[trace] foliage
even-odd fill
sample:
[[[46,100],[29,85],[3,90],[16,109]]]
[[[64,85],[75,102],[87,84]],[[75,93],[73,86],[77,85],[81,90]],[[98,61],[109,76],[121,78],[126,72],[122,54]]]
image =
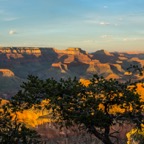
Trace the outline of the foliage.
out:
[[[0,143],[3,144],[18,143],[25,144],[40,143],[40,136],[36,133],[37,132],[26,127],[24,123],[20,122],[17,117],[17,114],[12,114],[12,109],[11,104],[7,102],[8,103],[3,104],[0,102],[0,134]]]
[[[138,130],[134,129],[127,134],[128,140],[127,144],[132,144],[136,143],[139,144],[143,144],[144,142],[144,128],[143,131]]]
[[[144,70],[144,66],[142,67],[138,65],[130,65],[127,69],[129,73],[132,73],[133,75],[138,74],[141,76],[143,75]]]
[[[131,134],[131,138],[135,141],[139,143],[137,144],[143,144],[144,142],[144,135],[140,133],[136,133],[132,135]]]
[[[94,75],[92,79],[90,80],[90,84],[87,86],[84,85],[75,78],[73,79],[70,78],[65,80],[61,79],[60,81],[56,81],[52,78],[45,80],[41,80],[35,76],[29,76],[28,81],[21,86],[23,89],[16,94],[12,99],[11,103],[17,106],[15,110],[26,109],[30,108],[36,105],[41,109],[40,104],[42,100],[49,100],[49,104],[45,105],[44,107],[49,110],[52,110],[52,114],[56,121],[62,124],[65,123],[66,127],[76,124],[84,128],[89,132],[93,134],[98,138],[105,144],[112,144],[117,142],[118,138],[114,135],[120,131],[117,130],[111,133],[110,128],[117,124],[121,125],[124,123],[131,123],[135,125],[135,127],[141,129],[141,125],[144,121],[143,120],[143,113],[142,115],[143,107],[143,102],[141,102],[140,97],[136,90],[137,86],[136,83],[132,83],[131,81],[125,82],[120,82],[115,79],[111,79],[107,80],[105,78]],[[119,107],[122,111],[116,111],[114,114],[110,111],[115,107]]]

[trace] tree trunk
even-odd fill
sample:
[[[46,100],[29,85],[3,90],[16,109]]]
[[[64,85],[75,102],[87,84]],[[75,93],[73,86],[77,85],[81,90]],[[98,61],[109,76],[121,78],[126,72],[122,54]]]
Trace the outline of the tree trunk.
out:
[[[96,137],[101,140],[104,144],[113,144],[110,139],[108,135],[103,135],[98,132],[95,128],[96,127],[92,126],[90,127],[89,128],[90,132],[96,136],[94,137]]]

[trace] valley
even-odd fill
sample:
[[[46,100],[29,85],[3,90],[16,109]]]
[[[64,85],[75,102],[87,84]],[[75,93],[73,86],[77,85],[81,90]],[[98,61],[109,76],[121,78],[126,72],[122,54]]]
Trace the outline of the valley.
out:
[[[144,66],[144,52],[138,52],[140,53],[132,52],[110,52],[103,50],[97,50],[93,53],[89,53],[85,51],[80,48],[69,48],[65,50],[59,50],[54,48],[22,47],[0,47],[0,93],[1,97],[5,98],[9,98],[19,90],[21,82],[26,81],[28,75],[33,75],[37,76],[42,79],[44,79],[52,77],[57,80],[61,78],[76,77],[79,79],[81,78],[86,79],[90,79],[93,74],[97,74],[103,76],[108,79],[111,78],[115,78],[120,80],[124,80],[130,77],[130,73],[126,72],[128,67],[132,65]],[[133,78],[139,79],[139,74]]]

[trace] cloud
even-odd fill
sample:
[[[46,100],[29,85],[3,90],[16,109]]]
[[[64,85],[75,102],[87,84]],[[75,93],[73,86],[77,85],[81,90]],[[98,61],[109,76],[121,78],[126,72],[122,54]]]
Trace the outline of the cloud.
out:
[[[112,25],[108,22],[104,22],[102,21],[100,22],[96,20],[86,20],[85,22],[87,23],[100,25],[103,26],[105,26]]]
[[[99,22],[99,25],[104,26],[114,26],[116,27],[120,24],[115,23],[103,22]]]
[[[9,33],[9,35],[13,35],[18,33],[14,30],[10,30]]]
[[[100,22],[96,20],[85,20],[84,22],[86,23],[99,25],[102,26],[112,26],[116,27],[120,25],[117,23],[111,23],[102,21]]]
[[[99,25],[101,25],[105,26],[110,25],[110,23],[106,22],[100,22]]]

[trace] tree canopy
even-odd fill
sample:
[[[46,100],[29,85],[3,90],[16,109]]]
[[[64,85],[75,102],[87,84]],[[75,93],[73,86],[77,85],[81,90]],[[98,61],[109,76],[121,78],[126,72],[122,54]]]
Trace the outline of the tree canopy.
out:
[[[15,112],[14,114],[13,108],[16,106],[12,106],[10,102],[2,103],[2,101],[0,98],[0,143],[3,144],[19,143],[24,144],[29,144],[40,143],[40,135],[37,134],[37,132],[27,127],[26,126],[24,123],[19,121]]]
[[[23,83],[21,87],[22,89],[11,99],[11,104],[15,106],[13,110],[19,110],[28,109],[32,107],[37,107],[41,108],[39,104],[44,100],[48,100],[49,104],[45,105],[44,108],[52,111],[53,118],[60,124],[64,124],[68,127],[76,124],[80,127],[83,128],[94,135],[101,140],[104,144],[111,144],[115,143],[119,139],[115,135],[118,131],[111,132],[111,127],[117,124],[121,125],[124,123],[132,123],[137,128],[141,129],[141,124],[144,123],[144,118],[143,111],[144,113],[143,104],[139,95],[136,90],[137,86],[136,83],[131,81],[121,82],[115,79],[111,79],[107,80],[103,77],[97,76],[99,75],[94,75],[92,79],[90,79],[90,83],[87,87],[76,78],[72,79],[71,78],[67,79],[61,79],[59,82],[51,78],[45,80],[41,80],[36,76],[29,76],[28,81]]]

